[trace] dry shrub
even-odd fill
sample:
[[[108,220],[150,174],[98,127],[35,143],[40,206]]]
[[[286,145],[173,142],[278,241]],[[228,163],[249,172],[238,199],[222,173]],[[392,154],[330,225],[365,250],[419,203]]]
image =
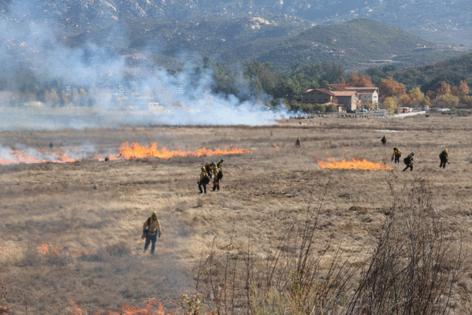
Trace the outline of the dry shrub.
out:
[[[202,310],[203,306],[201,297],[197,295],[189,295],[185,294],[180,297],[179,302],[178,304],[181,309],[183,314],[188,315],[197,315],[204,314]]]
[[[447,312],[461,265],[462,260],[460,246],[453,246],[453,236],[447,231],[440,213],[433,210],[431,191],[424,181],[420,180],[405,188],[400,196],[396,196],[393,208],[383,227],[377,246],[351,300],[348,310],[348,314],[442,314]]]
[[[7,291],[5,287],[0,284],[0,315],[3,314],[8,314],[10,310],[6,302],[7,296]]]
[[[276,246],[270,249],[271,253],[264,257],[259,256],[251,250],[251,240],[248,241],[247,248],[241,251],[228,250],[222,255],[217,255],[213,244],[213,249],[207,259],[198,267],[197,288],[207,299],[211,308],[218,314],[236,314],[240,313],[261,314],[322,314],[340,310],[350,300],[346,293],[351,292],[350,288],[353,271],[342,257],[338,254],[331,258],[325,255],[328,248],[324,248],[319,254],[315,248],[316,234],[318,230],[318,216],[321,206],[317,209],[308,209],[306,220],[300,225],[295,224],[285,233],[286,237]]]
[[[441,314],[450,310],[450,301],[454,294],[454,286],[461,268],[462,257],[460,244],[454,244],[455,235],[448,232],[440,214],[432,208],[430,190],[424,181],[418,180],[404,189],[399,195],[394,193],[394,202],[379,235],[378,243],[372,255],[366,262],[365,271],[355,270],[338,252],[329,259],[326,254],[330,248],[319,251],[314,250],[318,228],[318,213],[321,208],[309,211],[306,221],[300,225],[295,225],[286,233],[287,237],[277,246],[270,249],[272,254],[262,257],[252,252],[250,240],[246,249],[239,251],[229,249],[218,255],[213,244],[211,254],[198,266],[197,289],[206,299],[206,303],[218,314],[401,314]]]

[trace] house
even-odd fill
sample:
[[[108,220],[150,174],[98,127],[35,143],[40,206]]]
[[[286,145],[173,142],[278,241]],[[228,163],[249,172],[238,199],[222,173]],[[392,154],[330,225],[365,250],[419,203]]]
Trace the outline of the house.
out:
[[[357,92],[357,94],[359,101],[359,106],[364,108],[373,109],[378,109],[379,101],[379,87],[356,87],[350,86],[344,83],[338,83],[336,84],[332,84],[328,85],[328,88],[333,91],[353,91]]]
[[[379,88],[377,87],[353,87],[347,86],[349,87],[344,88],[349,91],[353,91],[357,92],[357,95],[359,99],[360,104],[358,104],[362,107],[372,109],[378,109],[379,103]]]
[[[341,110],[349,112],[353,112],[357,109],[359,100],[358,99],[356,91],[350,91],[346,90],[336,91],[328,89],[321,89],[310,89],[305,92],[302,97],[302,102],[306,103],[325,104],[334,104],[339,105]]]

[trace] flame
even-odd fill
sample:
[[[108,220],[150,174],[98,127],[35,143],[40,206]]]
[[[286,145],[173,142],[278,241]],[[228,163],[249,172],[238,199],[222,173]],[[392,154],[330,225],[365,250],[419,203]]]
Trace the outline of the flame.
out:
[[[342,170],[364,170],[385,171],[392,170],[391,167],[383,163],[372,162],[364,159],[360,160],[358,159],[354,159],[350,161],[345,160],[339,161],[319,161],[318,164],[321,169]]]
[[[30,164],[53,163],[62,164],[75,162],[76,160],[68,156],[65,152],[61,152],[54,154],[45,154],[35,150],[29,150],[25,151],[17,149],[9,149],[6,155],[2,158],[0,158],[0,165]]]
[[[159,303],[154,299],[152,299],[147,302],[145,307],[137,307],[125,305],[122,308],[120,315],[166,315],[164,308],[165,307],[161,304],[163,303]]]
[[[155,299],[150,299],[146,302],[144,307],[139,307],[127,305],[123,305],[119,311],[107,310],[103,310],[92,313],[92,314],[97,315],[159,315],[170,315],[171,313],[166,312],[163,304],[159,302]],[[70,300],[72,315],[82,315],[89,314],[88,312],[82,309],[74,302]]]
[[[59,253],[58,249],[54,247],[47,243],[43,243],[39,245],[38,245],[36,249],[37,253],[42,256],[49,256],[47,255],[57,256]]]
[[[200,148],[194,151],[170,150],[164,147],[159,149],[157,143],[153,143],[148,146],[142,145],[138,143],[131,143],[125,142],[120,146],[119,153],[120,157],[127,160],[132,159],[154,158],[161,159],[168,159],[182,157],[200,157],[211,156],[234,155],[246,154],[250,153],[250,150],[237,148],[219,149],[214,149]]]
[[[190,157],[222,156],[227,155],[239,155],[251,153],[249,149],[233,148],[216,149],[200,148],[194,151],[176,150],[171,150],[164,147],[159,148],[157,143],[153,143],[148,146],[137,143],[131,143],[125,142],[119,148],[117,153],[103,155],[98,153],[91,155],[87,158],[99,161],[112,161],[122,159],[128,160],[133,159],[144,159],[149,158],[166,159]],[[51,163],[60,164],[73,163],[79,160],[70,157],[63,151],[52,153],[47,153],[30,148],[23,150],[11,148],[0,150],[0,165],[33,164]]]

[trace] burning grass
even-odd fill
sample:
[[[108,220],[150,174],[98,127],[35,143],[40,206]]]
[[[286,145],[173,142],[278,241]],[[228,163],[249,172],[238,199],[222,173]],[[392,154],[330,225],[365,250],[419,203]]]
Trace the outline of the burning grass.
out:
[[[318,164],[321,169],[338,170],[351,170],[372,171],[389,171],[393,169],[391,167],[383,163],[379,163],[370,161],[363,159],[355,159],[348,161],[349,160],[335,161],[319,161]]]
[[[250,153],[250,150],[238,148],[216,149],[200,148],[193,151],[177,150],[171,150],[164,147],[163,148],[159,148],[157,143],[153,143],[148,146],[137,143],[131,143],[125,142],[120,147],[119,152],[119,156],[124,159],[141,159],[146,158],[169,159],[175,158],[196,157],[216,156],[241,155]]]
[[[88,315],[86,314],[95,315],[171,315],[175,314],[204,315],[209,315],[214,314],[206,309],[202,304],[201,298],[197,295],[188,296],[187,294],[182,295],[178,304],[173,307],[173,310],[169,310],[163,303],[154,298],[147,299],[144,304],[144,306],[134,306],[126,304],[122,305],[119,310],[101,310],[90,312],[80,307],[73,301],[69,302],[72,315]]]
[[[90,155],[89,159],[102,161],[143,159],[147,159],[151,158],[167,160],[174,158],[203,157],[212,156],[219,156],[240,155],[249,154],[251,150],[240,148],[219,148],[213,149],[203,148],[199,148],[193,151],[179,150],[172,150],[164,147],[160,148],[156,142],[149,145],[144,145],[137,143],[132,143],[124,142],[118,149],[116,153],[109,154],[105,157],[97,153]],[[4,148],[0,148],[0,165],[33,164],[54,163],[58,164],[73,163],[80,160],[70,157],[78,154],[68,154],[62,151],[53,153],[45,152],[29,148],[22,149]]]
[[[171,314],[166,311],[163,304],[154,299],[149,299],[146,303],[144,307],[140,307],[127,305],[123,305],[119,311],[115,310],[99,311],[90,313],[96,315],[100,314],[113,315],[162,315]],[[71,311],[72,315],[83,315],[90,314],[88,311],[84,310],[74,303],[73,303]]]
[[[59,254],[59,250],[55,247],[51,245],[48,243],[43,243],[39,245],[38,245],[36,249],[37,254],[41,256],[58,256]]]
[[[28,164],[54,163],[61,164],[68,163],[72,163],[76,161],[65,153],[66,152],[50,153],[50,154],[33,149],[29,148],[24,149],[0,148],[0,165]]]

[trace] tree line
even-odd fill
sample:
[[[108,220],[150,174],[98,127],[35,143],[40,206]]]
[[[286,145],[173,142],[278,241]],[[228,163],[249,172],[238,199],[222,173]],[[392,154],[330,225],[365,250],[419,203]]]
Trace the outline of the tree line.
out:
[[[381,101],[387,110],[395,112],[399,106],[418,107],[428,106],[453,108],[458,106],[472,107],[472,95],[470,95],[470,84],[472,80],[468,77],[469,73],[465,71],[456,71],[451,61],[451,71],[447,70],[443,63],[427,67],[407,69],[399,69],[391,66],[369,69],[362,72],[348,72],[340,64],[326,63],[300,66],[288,72],[280,72],[268,64],[257,62],[252,62],[245,65],[242,72],[242,77],[246,83],[245,89],[240,89],[241,85],[236,78],[240,75],[241,69],[232,69],[220,64],[212,65],[215,92],[233,94],[243,98],[250,96],[267,95],[271,97],[273,104],[285,103],[290,107],[302,106],[299,101],[306,89],[325,87],[334,83],[344,83],[354,86],[364,87],[377,86],[380,90]],[[469,63],[472,67],[472,57]]]
[[[299,101],[306,90],[312,88],[322,88],[334,83],[343,83],[360,87],[379,86],[381,101],[387,110],[394,112],[400,106],[426,106],[454,108],[459,106],[472,107],[472,97],[470,90],[472,67],[472,54],[434,65],[424,67],[405,69],[389,66],[373,68],[362,72],[346,71],[342,65],[331,62],[298,66],[288,71],[280,71],[269,64],[253,61],[240,66],[229,66],[224,64],[211,62],[208,58],[204,58],[201,64],[193,68],[190,78],[195,82],[210,71],[213,78],[211,88],[216,93],[226,95],[234,95],[243,100],[256,98],[264,101],[273,106],[284,104],[291,109],[300,110],[335,110],[321,104],[304,104]],[[14,82],[14,90],[25,100],[33,99],[53,105],[60,106],[73,102],[85,106],[90,105],[89,89],[78,86],[66,86],[58,80],[43,81],[37,78],[29,71],[17,71],[15,78],[0,78],[0,90],[12,90],[12,82]]]

